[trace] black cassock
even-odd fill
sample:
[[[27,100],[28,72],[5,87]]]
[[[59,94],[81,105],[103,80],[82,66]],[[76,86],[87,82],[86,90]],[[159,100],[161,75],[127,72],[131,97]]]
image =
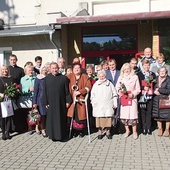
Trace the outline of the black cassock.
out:
[[[49,139],[56,140],[62,140],[66,138],[67,115],[67,113],[66,103],[71,103],[72,101],[71,96],[69,92],[69,81],[67,77],[60,74],[54,75],[50,74],[46,76],[44,81],[43,98],[43,102],[45,105],[49,105],[49,107],[47,110],[47,115],[46,132],[49,137]]]

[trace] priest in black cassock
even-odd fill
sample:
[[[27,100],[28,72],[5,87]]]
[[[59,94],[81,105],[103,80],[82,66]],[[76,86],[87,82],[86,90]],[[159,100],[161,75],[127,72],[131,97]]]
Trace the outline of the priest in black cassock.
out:
[[[51,139],[54,141],[60,141],[64,140],[67,136],[66,130],[67,122],[67,109],[72,101],[71,96],[69,92],[69,81],[67,77],[63,75],[58,73],[58,64],[54,62],[50,64],[50,71],[51,73],[45,77],[44,83],[43,96],[43,101],[46,106],[47,110],[46,132],[49,137],[49,139]]]

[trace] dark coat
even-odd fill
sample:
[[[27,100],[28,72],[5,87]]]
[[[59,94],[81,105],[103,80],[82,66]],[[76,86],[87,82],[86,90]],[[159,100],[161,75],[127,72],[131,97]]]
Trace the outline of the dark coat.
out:
[[[14,79],[17,84],[20,84],[20,79],[25,75],[24,72],[23,68],[20,67],[16,65],[14,66],[8,66],[9,70],[10,70],[10,74]]]
[[[49,139],[56,140],[61,140],[65,138],[66,136],[66,130],[67,116],[67,112],[66,103],[71,103],[72,101],[71,96],[69,92],[69,81],[67,77],[61,74],[53,75],[51,73],[47,75],[44,80],[43,95],[43,104],[48,105],[49,105],[49,108],[47,110],[47,119],[46,128],[47,134],[49,137]]]
[[[159,102],[160,98],[164,95],[170,95],[170,78],[168,75],[167,78],[162,82],[161,86],[158,90],[161,95],[159,96],[155,95],[153,99],[153,109],[152,113],[154,118],[159,119],[164,119],[166,121],[170,121],[170,109],[159,109]],[[155,87],[156,89],[156,84]]]
[[[43,96],[43,90],[44,78],[40,77],[40,75],[37,75],[36,80],[35,78],[34,89],[33,104],[37,104],[38,106],[39,111],[40,115],[46,115],[46,110],[45,106],[42,102]]]

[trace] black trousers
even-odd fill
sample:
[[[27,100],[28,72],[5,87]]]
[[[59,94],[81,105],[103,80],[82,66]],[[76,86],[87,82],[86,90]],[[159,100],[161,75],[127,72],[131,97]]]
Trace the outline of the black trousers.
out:
[[[141,118],[142,128],[146,130],[150,130],[151,128],[151,121],[152,107],[152,100],[150,100],[147,102],[147,106],[146,109],[140,109]]]
[[[12,117],[8,117],[6,118],[1,118],[1,127],[3,135],[6,131],[8,134],[11,129],[12,121]]]

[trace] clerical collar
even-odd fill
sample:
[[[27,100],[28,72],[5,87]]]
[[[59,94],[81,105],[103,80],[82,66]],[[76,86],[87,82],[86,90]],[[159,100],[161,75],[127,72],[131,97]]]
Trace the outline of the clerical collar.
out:
[[[9,65],[14,68],[15,67],[17,67],[17,65],[11,66],[13,65]]]

